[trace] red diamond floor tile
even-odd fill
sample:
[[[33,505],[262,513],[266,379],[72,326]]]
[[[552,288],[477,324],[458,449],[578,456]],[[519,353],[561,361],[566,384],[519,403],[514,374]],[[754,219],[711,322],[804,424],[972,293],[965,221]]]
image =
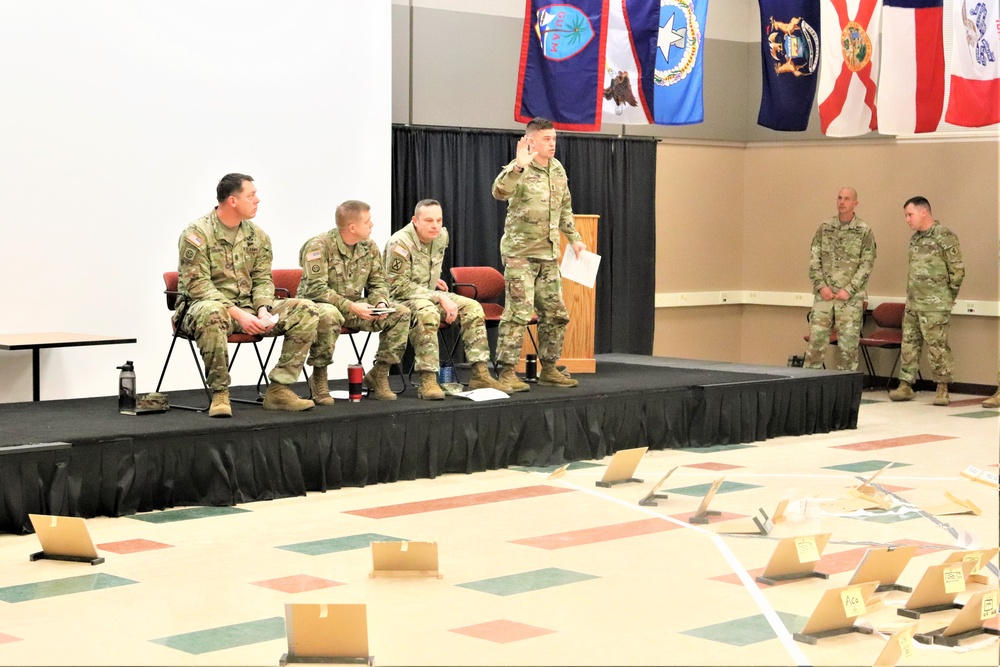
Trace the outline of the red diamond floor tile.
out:
[[[168,548],[174,548],[172,545],[139,538],[128,540],[96,544],[96,548],[106,551],[123,555]]]
[[[508,643],[532,638],[554,633],[556,631],[503,619],[454,629],[449,631],[497,643]]]
[[[431,500],[347,511],[344,513],[375,519],[388,518],[500,502],[538,497],[562,493],[573,492],[575,490],[546,485],[536,485],[505,490],[456,496]]]
[[[671,530],[680,527],[673,523],[656,518],[651,518],[630,522],[610,525],[521,539],[512,541],[512,543],[552,550],[614,540]]]
[[[696,468],[715,471],[742,468],[746,466],[733,465],[716,462],[704,462],[706,463],[691,464],[687,464],[683,467]]]
[[[954,436],[948,436],[929,434],[918,434],[909,436],[856,443],[845,445],[833,446],[834,449],[842,449],[856,451],[869,451],[918,444],[922,444],[952,439],[954,439]]]
[[[293,575],[274,579],[252,582],[253,585],[271,589],[291,594],[312,591],[344,585],[340,582],[334,581],[308,575]]]
[[[16,637],[0,633],[0,644],[10,643],[12,642],[21,641],[21,638]]]

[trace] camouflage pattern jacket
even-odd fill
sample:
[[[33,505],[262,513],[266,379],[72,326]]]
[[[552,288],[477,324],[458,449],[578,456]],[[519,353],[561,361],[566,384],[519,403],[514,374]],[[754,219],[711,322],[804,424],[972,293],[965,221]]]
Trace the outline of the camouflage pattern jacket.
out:
[[[965,276],[965,269],[958,238],[954,233],[936,221],[930,228],[922,232],[916,232],[911,236],[909,244],[909,269],[907,283],[907,307],[919,311],[951,311]]]
[[[224,226],[214,210],[193,222],[184,230],[179,240],[178,289],[182,295],[181,299],[218,301],[227,307],[236,306],[256,312],[261,306],[272,306],[274,299],[274,287],[271,274],[272,254],[270,237],[250,220],[242,220],[233,245],[226,239]],[[182,304],[179,300],[178,311]]]
[[[314,237],[305,243],[300,251],[300,263],[303,273],[298,289],[297,297],[334,305],[343,313],[348,313],[351,302],[362,300],[363,296],[371,304],[390,301],[380,253],[375,243],[369,239],[359,241],[353,248],[345,244],[338,229],[335,227],[329,231]]]
[[[871,228],[856,215],[850,223],[841,223],[836,215],[821,224],[812,239],[809,275],[817,299],[820,288],[827,286],[835,293],[844,288],[853,297],[865,298],[868,280],[876,257],[876,244]]]
[[[428,244],[421,243],[412,222],[393,234],[386,245],[384,258],[390,292],[393,300],[402,301],[419,298],[439,303],[442,292],[436,289],[436,284],[441,275],[442,266],[449,239],[447,230],[442,228],[439,237]]]
[[[502,255],[516,257],[552,260],[558,259],[559,247],[558,234],[561,230],[571,244],[582,239],[575,229],[568,179],[564,168],[558,160],[551,158],[545,168],[532,161],[521,174],[515,171],[516,159],[505,166],[493,183],[492,192],[495,199],[509,201],[500,248]]]

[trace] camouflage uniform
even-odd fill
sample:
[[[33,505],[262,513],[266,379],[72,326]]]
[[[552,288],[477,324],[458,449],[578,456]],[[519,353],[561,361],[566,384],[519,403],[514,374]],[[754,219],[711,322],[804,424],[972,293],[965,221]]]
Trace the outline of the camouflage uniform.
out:
[[[261,306],[269,307],[279,320],[266,336],[284,335],[281,356],[268,377],[279,384],[292,384],[297,380],[308,353],[322,355],[332,348],[332,340],[318,338],[318,316],[316,307],[305,299],[275,299],[271,274],[272,252],[270,238],[250,220],[242,220],[232,244],[225,238],[224,227],[214,208],[210,213],[191,223],[179,238],[179,298],[174,324],[183,306],[187,304],[181,329],[193,336],[203,356],[209,387],[216,392],[228,389],[231,379],[228,370],[227,335],[242,330],[227,312],[229,307],[236,306],[255,315]]]
[[[493,183],[492,192],[495,199],[509,201],[500,251],[505,267],[505,307],[499,327],[497,353],[498,361],[505,366],[514,366],[520,358],[526,326],[531,319],[533,307],[539,318],[538,331],[539,357],[543,364],[553,364],[561,357],[569,315],[562,298],[562,280],[558,265],[559,231],[563,233],[571,244],[582,240],[575,228],[566,171],[558,160],[550,158],[545,168],[533,161],[520,173],[515,171],[516,159],[505,166]]]
[[[912,384],[918,374],[921,349],[924,342],[936,383],[951,383],[953,370],[953,360],[947,337],[950,315],[965,275],[965,269],[957,236],[936,221],[928,230],[912,234],[909,245],[909,268],[907,286],[907,299],[904,313],[901,355],[900,381]]]
[[[415,370],[420,371],[437,371],[439,367],[438,329],[446,314],[440,304],[440,296],[446,293],[436,289],[449,239],[447,230],[442,228],[439,237],[428,244],[421,244],[412,222],[392,235],[386,246],[385,261],[390,292],[393,298],[403,302],[410,310],[412,319],[409,339],[415,351]],[[471,363],[489,362],[489,350],[482,306],[475,300],[451,293],[446,294],[456,304],[467,360]]]
[[[813,285],[815,298],[810,315],[811,331],[804,364],[806,368],[822,368],[832,328],[836,326],[838,338],[837,370],[856,370],[858,366],[858,349],[867,284],[876,256],[876,244],[871,228],[856,215],[849,223],[842,223],[836,215],[821,224],[812,240],[809,277]],[[835,293],[844,288],[851,297],[846,301],[835,299],[824,301],[819,293],[824,285]]]
[[[321,327],[329,327],[334,344],[339,336],[341,326],[359,330],[381,332],[376,360],[391,364],[398,364],[405,350],[410,312],[405,306],[390,301],[380,253],[374,242],[369,239],[361,240],[352,247],[345,244],[336,227],[305,242],[300,252],[300,264],[304,270],[297,294],[315,302],[319,310]],[[363,320],[350,311],[351,303],[362,299],[373,305],[384,301],[397,311],[377,320]]]

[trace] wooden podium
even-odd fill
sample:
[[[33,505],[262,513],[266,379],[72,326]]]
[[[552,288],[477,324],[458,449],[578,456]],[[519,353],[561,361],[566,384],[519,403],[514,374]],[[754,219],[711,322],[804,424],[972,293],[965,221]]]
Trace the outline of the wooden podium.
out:
[[[571,373],[594,373],[596,369],[594,354],[595,309],[595,290],[564,278],[562,287],[564,301],[570,316],[570,322],[567,328],[562,357],[559,362]],[[591,252],[597,252],[598,226],[598,215],[575,214],[574,218],[576,229]],[[531,340],[526,334],[517,371],[523,374],[525,369],[525,355],[535,353]],[[560,264],[567,244],[565,236],[560,233],[560,251],[558,260]],[[537,326],[528,327],[537,342]]]

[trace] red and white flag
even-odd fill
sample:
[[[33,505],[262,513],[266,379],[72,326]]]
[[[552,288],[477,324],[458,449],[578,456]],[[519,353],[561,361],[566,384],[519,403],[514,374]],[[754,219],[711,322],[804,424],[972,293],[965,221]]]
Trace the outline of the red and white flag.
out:
[[[949,101],[945,119],[950,124],[967,127],[981,127],[1000,123],[1000,0],[954,0],[954,38]]]
[[[819,112],[822,132],[829,136],[843,137],[860,135],[877,129],[876,92],[878,77],[878,37],[882,1],[878,0],[821,0],[821,60],[819,90]]]
[[[944,104],[944,81],[943,0],[883,0],[881,58],[877,100],[879,131],[883,134],[906,134],[934,132],[939,124]]]

